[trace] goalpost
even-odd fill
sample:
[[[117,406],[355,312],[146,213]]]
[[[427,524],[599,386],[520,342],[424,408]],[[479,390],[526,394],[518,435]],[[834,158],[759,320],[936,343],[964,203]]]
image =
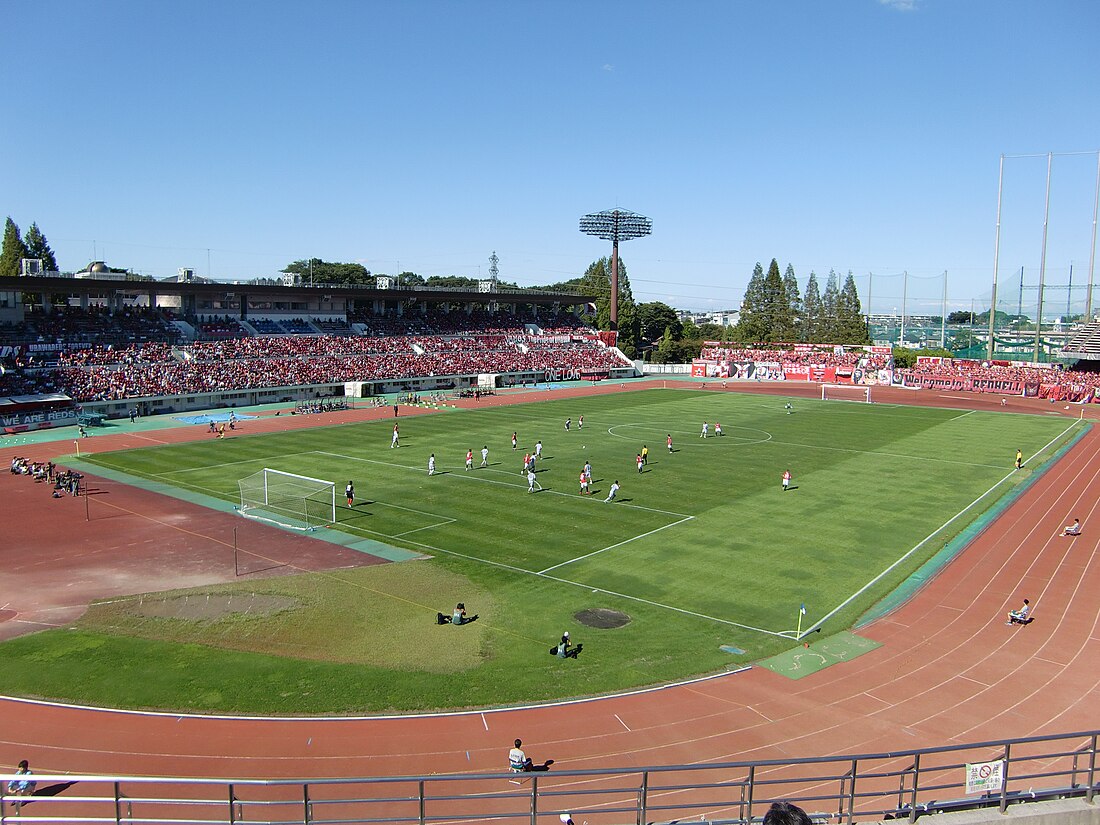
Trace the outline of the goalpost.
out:
[[[270,522],[294,529],[311,530],[321,525],[336,523],[336,483],[268,468],[264,469],[239,480],[240,502],[238,511],[242,516]]]
[[[821,400],[839,400],[872,403],[871,394],[871,385],[821,384]]]

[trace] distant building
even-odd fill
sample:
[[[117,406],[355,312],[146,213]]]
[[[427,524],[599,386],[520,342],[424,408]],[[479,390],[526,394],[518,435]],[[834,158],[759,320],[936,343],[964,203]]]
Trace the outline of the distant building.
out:
[[[104,261],[93,261],[82,270],[75,273],[73,277],[80,279],[112,280],[119,281],[126,281],[128,273],[127,270],[109,267]]]
[[[704,312],[685,310],[677,310],[677,315],[682,322],[690,321],[696,325],[707,324],[715,324],[725,327],[732,327],[738,323],[740,315],[739,310],[728,310],[708,312]]]

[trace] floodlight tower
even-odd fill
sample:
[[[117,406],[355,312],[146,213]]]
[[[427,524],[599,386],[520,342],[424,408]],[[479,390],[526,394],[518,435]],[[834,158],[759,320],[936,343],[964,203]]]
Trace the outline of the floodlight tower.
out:
[[[652,230],[652,222],[650,218],[630,211],[615,209],[585,215],[580,218],[580,232],[613,242],[610,307],[610,326],[612,331],[617,330],[618,310],[618,248],[620,240],[625,241],[649,235]]]

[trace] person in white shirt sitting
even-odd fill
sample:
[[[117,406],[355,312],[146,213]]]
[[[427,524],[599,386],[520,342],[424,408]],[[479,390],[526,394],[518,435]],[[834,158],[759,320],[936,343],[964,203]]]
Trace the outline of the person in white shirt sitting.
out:
[[[1030,609],[1029,599],[1024,599],[1023,604],[1020,609],[1008,612],[1008,620],[1005,625],[1018,624],[1028,624],[1030,621],[1029,617]]]

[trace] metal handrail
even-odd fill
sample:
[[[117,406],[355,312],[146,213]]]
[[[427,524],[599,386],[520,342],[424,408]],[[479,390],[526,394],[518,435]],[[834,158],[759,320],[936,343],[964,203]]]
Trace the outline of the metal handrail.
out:
[[[1091,804],[1095,796],[1099,730],[892,752],[775,760],[556,771],[523,775],[524,785],[514,786],[515,773],[493,773],[330,779],[242,779],[35,775],[36,794],[20,798],[7,792],[14,774],[0,775],[0,823],[111,823],[133,825],[207,825],[211,823],[371,823],[375,825],[427,825],[494,820],[495,825],[546,825],[568,811],[577,822],[646,824],[700,817],[703,821],[745,825],[757,822],[773,799],[789,799],[811,812],[816,821],[841,824],[892,817],[913,821],[926,812],[989,806],[1003,813],[1010,805],[1037,798],[1076,796]],[[966,794],[967,763],[1004,761],[1001,786],[982,795]]]

